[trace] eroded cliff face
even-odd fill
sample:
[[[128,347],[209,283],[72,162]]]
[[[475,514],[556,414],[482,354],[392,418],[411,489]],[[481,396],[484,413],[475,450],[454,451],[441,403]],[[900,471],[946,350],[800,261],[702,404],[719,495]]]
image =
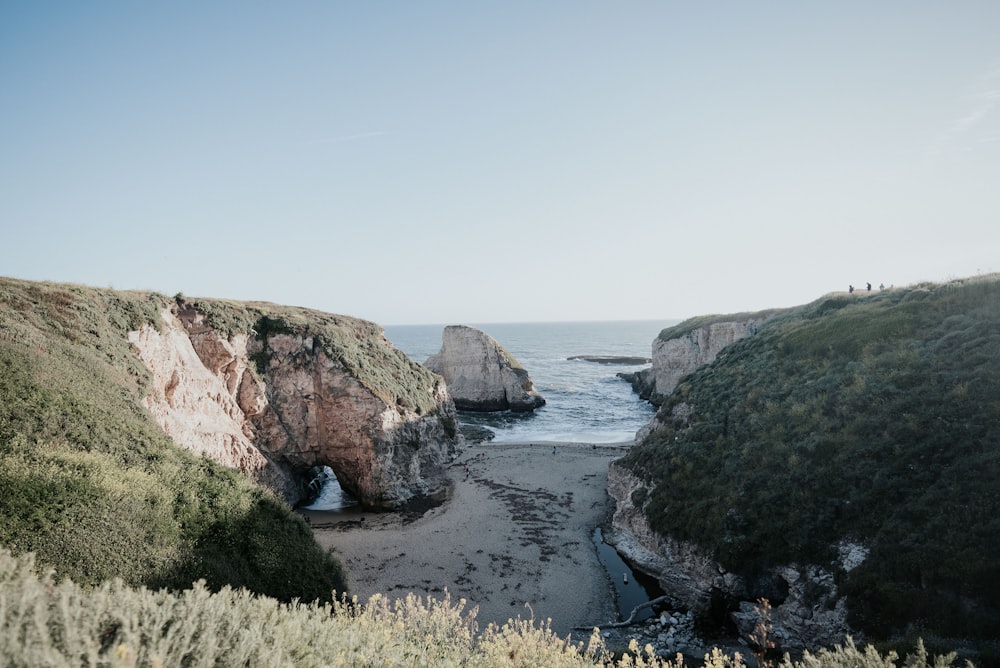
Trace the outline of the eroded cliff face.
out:
[[[449,392],[458,408],[474,411],[499,411],[503,410],[528,411],[544,405],[545,401],[536,390],[527,372],[514,357],[485,332],[468,326],[448,326],[443,330],[441,351],[427,359],[423,366],[444,377]]]
[[[180,445],[247,474],[292,504],[304,499],[309,468],[328,465],[337,475],[342,486],[368,508],[397,508],[422,498],[441,499],[447,492],[445,469],[459,445],[453,405],[443,381],[426,373],[407,373],[400,383],[424,383],[416,391],[428,394],[435,409],[428,412],[401,397],[391,402],[364,384],[340,359],[332,359],[316,334],[292,329],[262,336],[250,332],[226,336],[213,328],[198,309],[185,306],[163,310],[161,328],[144,327],[129,338],[155,379],[145,404],[166,433]],[[392,348],[385,338],[365,344]],[[377,373],[394,374],[388,365]],[[362,360],[362,364],[380,364],[377,360]]]
[[[649,526],[642,508],[653,489],[626,469],[612,462],[609,469],[608,492],[615,502],[611,531],[604,538],[641,570],[657,578],[663,591],[674,599],[674,606],[694,613],[698,618],[717,621],[726,616],[737,628],[741,637],[749,637],[760,618],[755,608],[760,598],[767,598],[772,606],[773,639],[785,650],[799,650],[841,643],[846,635],[851,634],[859,641],[863,638],[847,624],[847,600],[837,592],[832,569],[849,570],[860,564],[868,554],[863,546],[848,544],[838,546],[839,561],[827,567],[809,564],[787,564],[776,567],[749,580],[743,576],[728,572],[705,551],[695,544],[660,535]]]
[[[652,367],[624,377],[632,383],[634,390],[643,398],[658,406],[662,404],[664,400],[676,387],[680,380],[702,366],[713,362],[722,350],[733,343],[754,333],[770,316],[763,314],[759,316],[716,322],[696,328],[680,336],[665,341],[658,338],[652,342]],[[660,416],[656,415],[636,433],[635,442],[640,442],[660,425]]]
[[[642,372],[642,382],[645,387],[646,398],[658,405],[671,393],[681,379],[703,365],[711,363],[725,347],[755,332],[764,321],[765,316],[727,321],[716,322],[693,330],[681,336],[667,340],[655,339],[652,344],[652,367]]]
[[[163,430],[179,445],[228,467],[238,469],[261,484],[275,490],[283,498],[294,499],[301,495],[302,489],[290,472],[269,459],[255,444],[255,431],[251,417],[263,411],[267,404],[262,385],[247,369],[247,335],[240,335],[228,340],[210,336],[208,331],[192,338],[181,322],[169,308],[160,313],[163,320],[161,327],[146,326],[129,333],[129,339],[153,377],[152,387],[142,402]],[[201,354],[194,348],[197,341]]]

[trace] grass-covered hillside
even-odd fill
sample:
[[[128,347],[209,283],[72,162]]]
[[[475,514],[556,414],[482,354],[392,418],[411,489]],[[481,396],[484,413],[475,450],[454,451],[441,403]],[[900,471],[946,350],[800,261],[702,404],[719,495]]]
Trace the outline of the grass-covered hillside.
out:
[[[167,438],[139,404],[149,382],[147,372],[128,344],[125,333],[145,323],[159,323],[159,311],[169,300],[162,295],[0,279],[0,545],[17,554],[35,552],[40,563],[85,585],[118,577],[128,585],[175,588],[189,587],[194,580],[205,579],[209,587],[241,586],[282,599],[330,600],[332,589],[345,589],[339,564],[318,546],[305,522],[276,499],[234,472],[184,451]]]
[[[655,530],[707,546],[728,569],[753,575],[770,565],[791,562],[828,564],[836,560],[835,542],[846,538],[869,547],[869,558],[837,583],[848,595],[852,623],[874,638],[919,634],[984,641],[1000,639],[1000,277],[993,276],[879,292],[825,297],[809,305],[777,314],[754,335],[727,347],[716,361],[685,378],[659,410],[663,426],[630,452],[624,464],[657,486],[645,501],[645,511]],[[694,407],[689,418],[670,419],[675,407],[683,403]]]

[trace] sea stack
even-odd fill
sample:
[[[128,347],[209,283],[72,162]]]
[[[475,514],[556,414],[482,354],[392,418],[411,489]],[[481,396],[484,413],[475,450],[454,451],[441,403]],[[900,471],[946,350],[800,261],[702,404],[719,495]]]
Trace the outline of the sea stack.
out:
[[[443,332],[441,351],[427,359],[423,366],[443,377],[457,409],[486,412],[507,410],[530,411],[544,405],[545,401],[535,389],[526,369],[495,340],[483,331],[464,325],[446,326]]]

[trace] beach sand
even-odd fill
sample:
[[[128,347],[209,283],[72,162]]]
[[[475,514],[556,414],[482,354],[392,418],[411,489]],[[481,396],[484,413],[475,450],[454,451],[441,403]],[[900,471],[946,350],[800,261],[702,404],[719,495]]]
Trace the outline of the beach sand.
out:
[[[608,464],[625,453],[629,444],[603,445],[558,443],[485,444],[469,445],[449,468],[454,487],[450,500],[416,518],[398,513],[301,511],[309,518],[319,544],[332,550],[345,567],[351,592],[364,601],[377,592],[395,598],[411,593],[441,599],[447,589],[453,600],[468,599],[467,608],[478,607],[477,619],[480,627],[518,617],[542,622],[551,617],[551,629],[564,638],[574,626],[598,625],[616,619],[612,585],[598,558],[593,539],[594,529],[610,516],[610,500],[606,492]],[[573,640],[585,640],[589,633],[576,631]]]

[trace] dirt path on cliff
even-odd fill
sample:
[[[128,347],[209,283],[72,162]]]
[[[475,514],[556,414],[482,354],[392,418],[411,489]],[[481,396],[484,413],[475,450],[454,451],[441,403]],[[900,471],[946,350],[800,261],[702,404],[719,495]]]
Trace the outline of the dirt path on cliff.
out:
[[[477,605],[480,628],[518,616],[540,620],[551,618],[553,630],[564,637],[573,626],[595,624],[615,618],[612,588],[592,542],[593,529],[609,515],[610,500],[606,492],[608,463],[623,455],[628,446],[610,445],[533,443],[469,445],[449,470],[455,487],[451,500],[413,521],[398,513],[330,513],[306,510],[320,545],[332,549],[346,569],[351,592],[364,600],[376,593],[402,598],[409,592],[441,598],[447,589],[453,599],[466,598],[469,608]]]

